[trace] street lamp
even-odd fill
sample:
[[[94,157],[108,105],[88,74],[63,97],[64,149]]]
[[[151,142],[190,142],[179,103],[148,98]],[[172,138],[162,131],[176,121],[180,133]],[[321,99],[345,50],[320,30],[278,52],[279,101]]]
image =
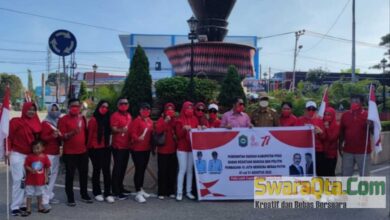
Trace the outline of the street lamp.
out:
[[[196,28],[197,30],[198,21],[193,15],[187,22],[189,26],[190,30],[190,32],[188,35],[188,39],[191,40],[191,50],[190,69],[190,74],[189,93],[189,97],[192,98],[193,98],[194,88],[194,78],[193,80],[194,72],[194,40],[197,39]]]
[[[98,67],[95,63],[92,67],[93,69],[93,88],[92,101],[95,101],[94,97],[95,95],[95,89],[96,75],[96,71]]]
[[[300,44],[298,48],[298,43],[299,37],[305,33],[305,32],[304,28],[303,30],[298,30],[300,31],[295,32],[295,45],[294,54],[293,71],[293,75],[292,84],[290,86],[290,90],[291,88],[294,93],[295,87],[295,83],[296,61],[298,54],[299,50],[302,49],[303,46],[301,45]]]

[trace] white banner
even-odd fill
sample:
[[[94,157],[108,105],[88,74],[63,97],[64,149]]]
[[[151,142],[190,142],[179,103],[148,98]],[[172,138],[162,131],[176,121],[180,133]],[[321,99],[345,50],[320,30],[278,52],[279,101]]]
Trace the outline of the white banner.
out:
[[[315,175],[315,162],[314,131],[312,126],[301,126],[297,127],[250,128],[219,129],[191,130],[191,138],[193,153],[199,200],[230,200],[253,199],[253,183],[254,177],[263,176],[311,176]]]

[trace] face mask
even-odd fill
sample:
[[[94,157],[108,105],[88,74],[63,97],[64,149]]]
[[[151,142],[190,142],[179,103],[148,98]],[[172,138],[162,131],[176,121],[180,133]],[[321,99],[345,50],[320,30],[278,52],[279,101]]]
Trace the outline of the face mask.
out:
[[[330,115],[324,115],[324,116],[323,120],[329,122],[333,121],[332,120],[332,116]]]
[[[308,116],[312,118],[314,116],[315,112],[316,111],[309,111],[307,112]]]
[[[193,109],[186,109],[185,112],[185,116],[189,117],[193,116]]]
[[[148,110],[141,110],[141,116],[145,118],[150,116],[150,110],[146,109]]]
[[[51,111],[48,113],[51,118],[55,118],[55,119],[59,118],[59,117],[61,113],[60,111]]]
[[[119,111],[124,112],[128,110],[129,106],[127,105],[121,105],[118,107]]]
[[[173,117],[175,115],[175,111],[171,110],[166,110],[165,113],[166,116]]]
[[[197,117],[201,117],[204,116],[204,112],[202,111],[198,111],[198,109],[195,113]]]
[[[287,117],[291,114],[291,110],[282,110],[282,115],[283,117]]]
[[[244,112],[245,108],[245,106],[241,105],[237,107],[236,109],[237,113],[238,111],[239,113]]]
[[[352,103],[351,105],[351,109],[352,111],[356,111],[360,109],[361,107],[361,105],[357,103]]]
[[[103,115],[104,115],[108,112],[108,108],[106,107],[100,107],[99,109],[99,113]]]
[[[75,106],[71,106],[69,111],[71,115],[78,115],[80,112],[80,107]]]
[[[209,113],[209,115],[210,119],[216,120],[215,119],[217,118],[217,114],[215,113]]]
[[[264,107],[262,108],[268,107],[269,103],[268,101],[264,100],[259,102],[260,107]]]

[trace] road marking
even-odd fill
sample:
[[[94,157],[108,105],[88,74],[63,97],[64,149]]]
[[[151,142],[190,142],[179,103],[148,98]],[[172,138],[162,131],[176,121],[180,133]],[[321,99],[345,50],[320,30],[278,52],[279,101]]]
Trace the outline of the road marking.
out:
[[[370,171],[370,173],[375,173],[388,169],[390,169],[390,166],[388,166],[380,168]]]

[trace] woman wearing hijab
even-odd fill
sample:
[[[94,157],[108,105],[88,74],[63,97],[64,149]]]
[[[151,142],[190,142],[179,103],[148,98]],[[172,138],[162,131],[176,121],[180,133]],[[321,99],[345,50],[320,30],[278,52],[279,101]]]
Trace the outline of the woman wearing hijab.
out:
[[[114,198],[111,193],[111,176],[110,169],[111,155],[111,151],[109,147],[110,135],[111,134],[110,121],[109,105],[108,101],[101,100],[98,104],[91,118],[88,123],[88,141],[87,143],[88,153],[92,163],[93,169],[92,180],[93,194],[96,201],[103,202],[104,200],[110,203],[114,203]],[[100,175],[101,171],[103,173],[104,185],[104,195],[102,195],[100,184]]]
[[[337,155],[338,143],[340,131],[340,127],[336,120],[336,113],[334,109],[328,106],[325,110],[323,119],[325,128],[326,138],[324,141],[325,159],[325,163],[326,165],[324,169],[326,174],[326,176],[335,176],[335,170],[337,162]]]
[[[151,148],[151,140],[153,129],[153,122],[150,118],[150,105],[147,103],[142,103],[140,106],[139,116],[133,121],[131,126],[130,133],[132,138],[131,142],[132,158],[135,166],[134,181],[135,188],[137,193],[135,199],[138,203],[146,203],[146,198],[151,196],[143,190],[144,177],[145,173],[149,160]]]
[[[195,115],[198,120],[198,124],[203,128],[208,128],[209,126],[209,124],[206,116],[207,108],[206,110],[206,105],[202,102],[198,102],[195,106]]]
[[[25,175],[24,163],[26,158],[28,154],[32,153],[32,143],[39,138],[40,133],[42,128],[39,118],[37,114],[37,107],[35,103],[31,102],[27,102],[23,104],[21,117],[14,118],[10,120],[9,137],[10,154],[9,157],[12,181],[12,194],[11,213],[14,217],[20,215],[23,210],[22,206],[24,202],[24,190],[21,186],[23,185],[22,182]]]
[[[61,144],[61,134],[58,129],[57,126],[58,121],[61,114],[60,109],[58,104],[54,103],[48,109],[48,113],[46,117],[42,123],[42,131],[40,137],[44,145],[44,152],[48,157],[50,161],[51,166],[50,167],[50,173],[49,182],[47,187],[43,194],[42,199],[42,204],[46,209],[50,208],[49,204],[58,204],[60,200],[54,199],[55,195],[53,191],[54,187],[57,177],[59,169],[60,148]]]
[[[199,122],[197,118],[194,114],[193,105],[191,102],[187,101],[183,103],[180,115],[175,127],[177,137],[178,141],[177,155],[179,164],[179,171],[177,179],[177,191],[176,200],[181,202],[183,194],[183,187],[184,175],[186,175],[186,196],[191,200],[195,199],[194,195],[191,192],[192,188],[193,168],[193,163],[192,150],[190,140],[189,131],[193,128],[198,128]]]
[[[159,119],[156,124],[156,133],[160,134],[164,132],[165,138],[165,142],[163,146],[157,146],[158,156],[158,198],[163,200],[166,195],[174,199],[177,170],[176,144],[175,136],[175,132],[174,132],[176,120],[175,115],[175,106],[171,103],[167,103],[164,107],[164,111],[162,115]]]

